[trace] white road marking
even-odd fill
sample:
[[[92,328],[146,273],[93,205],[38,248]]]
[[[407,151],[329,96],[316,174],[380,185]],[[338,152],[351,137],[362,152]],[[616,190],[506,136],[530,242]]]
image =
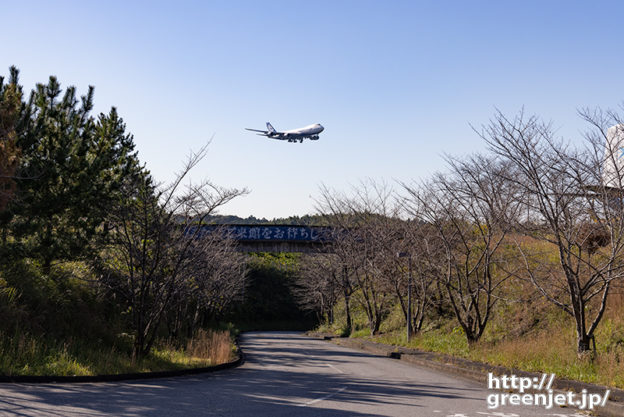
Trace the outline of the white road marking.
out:
[[[342,374],[345,372],[343,371],[331,364],[325,364],[329,367],[330,367],[338,372]]]
[[[511,413],[497,412],[493,411],[485,412],[477,411],[476,413],[480,415],[488,416],[493,417],[520,417],[520,414]],[[547,416],[560,417],[588,417],[590,414],[582,414],[578,413],[570,414],[563,414],[558,413],[554,414],[546,414]],[[465,414],[461,412],[456,413],[452,412],[453,414],[448,415],[445,417],[471,417],[473,414]],[[432,413],[440,413],[443,411],[437,410],[433,410]]]
[[[332,397],[337,394],[343,392],[348,387],[342,387],[334,392],[326,395],[317,399],[306,402],[306,403],[300,404],[297,406],[303,407],[314,404]]]

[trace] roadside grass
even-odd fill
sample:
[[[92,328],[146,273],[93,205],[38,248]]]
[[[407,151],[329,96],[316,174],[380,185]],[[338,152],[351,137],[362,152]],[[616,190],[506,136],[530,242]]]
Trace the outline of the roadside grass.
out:
[[[190,340],[184,349],[178,348],[170,344],[162,343],[153,349],[149,356],[140,361],[132,361],[130,346],[122,340],[118,345],[106,347],[90,342],[71,340],[62,342],[40,338],[26,334],[15,335],[11,337],[0,335],[2,342],[0,346],[0,375],[34,375],[77,376],[102,375],[177,370],[212,366],[227,362],[235,356],[235,348],[231,340],[229,331],[199,331],[197,336]]]
[[[230,360],[234,355],[231,334],[236,334],[236,329],[229,325],[215,323],[211,326],[221,330],[199,331],[193,339],[184,342],[160,341],[148,356],[140,361],[132,361],[132,336],[122,332],[128,328],[124,312],[107,298],[93,289],[93,278],[85,264],[80,262],[59,263],[53,267],[50,275],[44,275],[36,261],[29,259],[22,259],[0,269],[0,316],[4,318],[0,323],[0,375],[20,375],[81,376],[175,370],[216,365]]]
[[[437,352],[509,368],[536,372],[555,373],[557,377],[565,378],[620,388],[624,388],[624,349],[610,347],[605,343],[597,343],[598,354],[593,359],[589,356],[579,358],[574,347],[574,329],[567,327],[561,327],[555,337],[552,331],[544,331],[524,339],[507,340],[494,343],[482,341],[469,347],[461,328],[449,332],[441,329],[422,333],[414,336],[408,345],[405,333],[399,330],[377,336],[364,336],[370,340],[396,346],[403,346],[433,352]]]
[[[231,341],[231,337],[229,331],[208,330],[200,329],[195,337],[188,341],[185,351],[180,352],[185,357],[194,360],[202,360],[215,365],[228,362],[232,359],[235,353]]]
[[[520,305],[498,311],[479,342],[470,346],[467,342],[463,331],[452,318],[428,320],[420,333],[414,336],[407,344],[404,319],[400,311],[390,311],[382,326],[380,335],[371,336],[366,326],[366,317],[356,312],[357,322],[351,335],[390,345],[409,347],[432,352],[437,352],[509,368],[536,372],[553,373],[560,377],[624,389],[624,295],[615,294],[612,298],[606,313],[596,332],[596,354],[579,357],[576,350],[576,337],[573,320],[559,310],[547,306],[529,311]],[[344,322],[343,307],[336,307],[336,322],[331,326],[326,326],[321,330],[337,332]]]
[[[325,323],[320,324],[317,329],[318,331],[328,333],[334,334],[338,336],[346,336],[346,312],[344,302],[341,301],[336,304],[334,310],[335,321],[331,324]],[[361,336],[369,335],[370,333],[368,328],[366,314],[364,310],[354,302],[351,306],[352,326],[352,335],[357,334]]]

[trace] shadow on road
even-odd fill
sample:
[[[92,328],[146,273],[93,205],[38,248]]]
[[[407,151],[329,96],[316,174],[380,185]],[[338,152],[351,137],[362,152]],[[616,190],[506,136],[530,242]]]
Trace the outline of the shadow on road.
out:
[[[410,398],[409,406],[423,407],[429,397],[456,399],[473,399],[470,390],[450,389],[440,385],[399,382],[388,378],[364,378],[334,371],[328,364],[337,364],[345,360],[356,360],[375,355],[328,348],[324,343],[306,344],[304,349],[295,347],[298,336],[278,336],[273,340],[264,334],[258,339],[243,338],[243,346],[248,352],[247,363],[241,368],[200,376],[160,380],[123,383],[54,385],[0,384],[0,411],[14,415],[78,415],[93,416],[105,414],[121,415],[168,416],[194,415],[215,416],[256,416],[260,415],[281,416],[367,416],[378,415],[323,408],[305,407],[311,400],[329,397],[348,410],[355,404],[400,405],[403,399]],[[273,346],[278,337],[282,338],[280,345]]]

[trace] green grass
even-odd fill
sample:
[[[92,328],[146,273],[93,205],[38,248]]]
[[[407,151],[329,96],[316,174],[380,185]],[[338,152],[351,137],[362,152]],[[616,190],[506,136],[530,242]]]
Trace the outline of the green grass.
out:
[[[407,344],[404,319],[400,310],[396,308],[390,312],[381,327],[382,333],[373,337],[368,330],[366,318],[358,308],[353,309],[354,329],[350,337],[363,338],[393,346],[404,346],[432,352],[437,352],[485,363],[534,372],[554,373],[559,377],[615,387],[624,389],[624,313],[624,295],[619,299],[615,297],[608,312],[596,331],[597,354],[578,357],[576,350],[576,339],[573,320],[562,312],[547,305],[531,310],[522,305],[508,306],[498,311],[489,324],[481,340],[477,343],[469,346],[463,331],[454,318],[427,319],[423,330]],[[326,324],[318,329],[338,333],[344,326],[344,307],[338,305],[335,311],[335,322],[330,326]]]
[[[404,332],[398,330],[375,337],[365,337],[371,340],[391,345],[411,347],[426,351],[443,353],[480,362],[528,371],[554,373],[559,377],[616,387],[624,389],[624,348],[615,348],[606,341],[598,344],[598,354],[593,358],[589,355],[579,358],[576,352],[574,332],[571,326],[561,324],[557,333],[557,337],[553,337],[554,328],[539,332],[525,339],[509,339],[494,343],[483,341],[469,346],[462,332],[458,330],[447,332],[441,329],[424,332],[414,337],[408,345]],[[355,334],[351,337],[359,337]]]
[[[41,339],[30,335],[17,335],[10,338],[2,337],[3,341],[0,348],[0,375],[35,375],[78,376],[101,375],[159,371],[178,370],[216,365],[212,358],[191,356],[185,350],[163,345],[153,348],[151,354],[140,361],[132,361],[129,347],[121,345],[106,348],[82,341],[74,341],[62,342]],[[233,346],[229,340],[227,348],[232,353],[228,358],[220,362],[228,361],[233,356]]]
[[[91,283],[93,279],[86,265],[79,262],[60,263],[54,266],[49,276],[42,273],[37,263],[29,259],[22,259],[0,268],[0,333],[0,375],[21,375],[84,376],[174,370],[208,366],[227,361],[232,355],[232,344],[230,336],[234,329],[229,325],[220,332],[199,332],[184,349],[171,344],[161,343],[153,348],[151,354],[139,361],[132,361],[132,337],[126,333],[129,329],[124,310],[110,301],[110,297],[104,296],[95,291]]]

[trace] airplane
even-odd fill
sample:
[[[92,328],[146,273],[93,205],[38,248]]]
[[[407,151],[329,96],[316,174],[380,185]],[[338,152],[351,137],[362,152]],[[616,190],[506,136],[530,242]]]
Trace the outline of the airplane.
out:
[[[298,139],[301,144],[304,139],[317,140],[319,139],[319,135],[324,129],[324,127],[318,123],[306,126],[302,128],[279,132],[272,126],[270,122],[266,122],[267,130],[261,130],[245,128],[247,130],[262,133],[256,133],[259,135],[278,140],[286,140],[289,142],[296,142]]]

